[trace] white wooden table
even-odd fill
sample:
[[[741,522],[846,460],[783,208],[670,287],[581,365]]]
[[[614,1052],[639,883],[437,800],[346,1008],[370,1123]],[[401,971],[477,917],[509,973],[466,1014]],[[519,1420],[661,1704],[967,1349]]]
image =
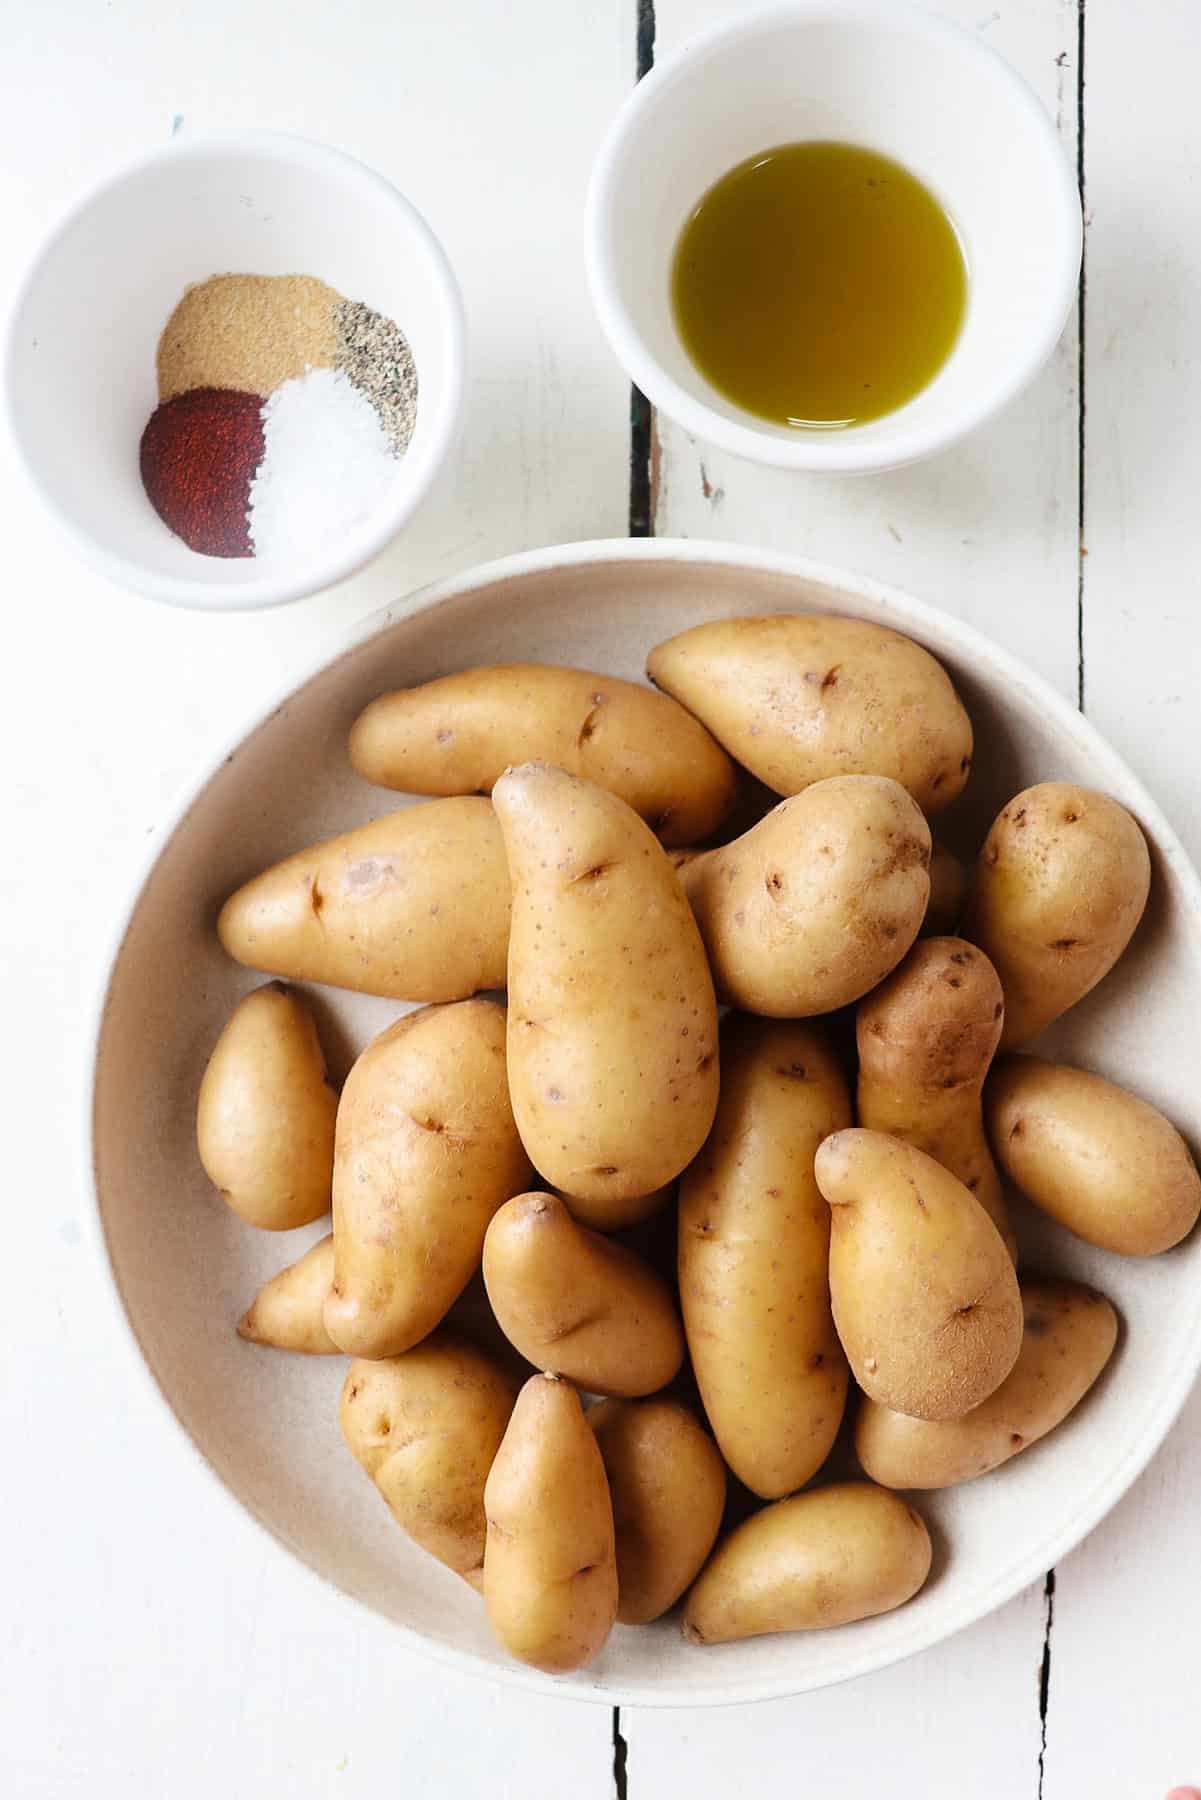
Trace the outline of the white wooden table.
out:
[[[176,785],[261,694],[352,620],[429,578],[522,546],[641,530],[782,546],[876,574],[966,617],[1077,698],[1155,791],[1200,858],[1201,599],[1194,570],[1201,411],[1201,24],[1190,0],[943,0],[942,10],[988,36],[1041,93],[1086,181],[1087,267],[1081,307],[1046,374],[1002,419],[940,462],[843,484],[741,467],[658,419],[631,464],[630,396],[592,318],[582,268],[581,207],[591,155],[637,68],[739,0],[293,0],[46,0],[0,0],[0,286],[8,289],[48,221],[98,171],[179,131],[252,124],[297,130],[347,147],[398,180],[441,233],[466,289],[473,359],[466,435],[452,473],[413,529],[370,571],[340,589],[271,615],[208,618],[159,608],[110,588],[71,560],[4,463],[4,816],[11,843],[0,879],[7,1168],[0,1504],[0,1794],[8,1800],[165,1796],[172,1800],[360,1800],[381,1795],[724,1800],[733,1791],[842,1800],[1135,1800],[1200,1776],[1201,1392],[1133,1494],[1049,1582],[939,1649],[851,1687],[754,1708],[622,1712],[535,1698],[449,1675],[398,1648],[385,1664],[364,1660],[356,1617],[196,1479],[180,1439],[121,1377],[81,1224],[79,1049],[82,1007],[132,868]]]

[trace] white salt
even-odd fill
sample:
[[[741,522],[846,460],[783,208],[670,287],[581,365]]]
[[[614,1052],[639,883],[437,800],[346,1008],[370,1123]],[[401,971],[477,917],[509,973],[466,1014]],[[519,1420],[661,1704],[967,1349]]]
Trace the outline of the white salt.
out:
[[[281,383],[263,406],[264,455],[250,487],[249,530],[256,557],[294,560],[324,549],[365,521],[385,496],[397,473],[398,461],[375,408],[340,370],[320,368]]]

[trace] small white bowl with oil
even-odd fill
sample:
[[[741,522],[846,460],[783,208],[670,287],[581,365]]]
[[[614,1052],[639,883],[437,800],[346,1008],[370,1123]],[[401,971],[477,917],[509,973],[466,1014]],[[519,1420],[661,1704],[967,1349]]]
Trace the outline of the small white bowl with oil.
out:
[[[598,156],[588,198],[587,260],[594,305],[615,353],[633,381],[653,403],[698,437],[756,462],[799,470],[860,473],[900,466],[943,451],[1005,406],[1045,363],[1064,329],[1078,285],[1083,227],[1076,181],[1051,120],[1027,84],[977,36],[898,0],[790,0],[734,19],[694,38],[645,77],[617,115]],[[672,267],[682,229],[708,191],[741,162],[784,144],[824,142],[856,145],[890,158],[923,183],[949,218],[963,252],[968,282],[962,324],[950,352],[930,381],[895,411],[838,429],[806,429],[750,411],[707,377],[686,348],[673,304]]]

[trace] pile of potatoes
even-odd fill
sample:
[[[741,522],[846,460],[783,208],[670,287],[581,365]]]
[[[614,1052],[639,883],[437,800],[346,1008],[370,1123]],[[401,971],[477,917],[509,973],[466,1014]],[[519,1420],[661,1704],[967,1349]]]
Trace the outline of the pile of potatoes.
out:
[[[420,1003],[364,1048],[337,1096],[304,997],[276,980],[243,999],[214,1048],[198,1098],[199,1155],[220,1195],[250,1225],[285,1231],[333,1213],[332,1234],[265,1285],[238,1328],[257,1345],[352,1357],[339,1410],[345,1441],[411,1539],[481,1590],[496,1637],[515,1658],[553,1672],[574,1669],[597,1655],[616,1620],[644,1624],[683,1600],[684,1635],[697,1645],[858,1620],[900,1605],[927,1579],[931,1539],[904,1494],[985,1476],[1053,1430],[1086,1394],[1114,1350],[1119,1322],[1103,1296],[1069,1281],[1018,1275],[1002,1177],[1071,1233],[1121,1255],[1150,1256],[1180,1241],[1201,1212],[1201,1181],[1180,1135],[1155,1108],[1095,1074],[1015,1052],[1104,978],[1133,936],[1148,897],[1151,863],[1139,825],[1110,797],[1066,783],[1039,783],[1002,809],[969,871],[931,837],[928,818],[957,799],[971,772],[972,726],[945,672],[925,650],[891,630],[839,617],[783,616],[700,624],[654,649],[648,688],[581,670],[521,665],[471,670],[379,698],[353,724],[349,756],[367,780],[429,798],[290,857],[238,889],[219,914],[220,942],[238,962],[273,975]],[[751,775],[782,798],[747,830],[722,842]],[[812,1486],[840,1439],[863,1475]]]

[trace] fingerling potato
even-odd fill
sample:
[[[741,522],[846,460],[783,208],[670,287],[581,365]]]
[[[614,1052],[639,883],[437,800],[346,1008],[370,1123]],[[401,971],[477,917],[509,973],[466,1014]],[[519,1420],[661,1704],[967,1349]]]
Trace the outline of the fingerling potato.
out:
[[[999,1177],[984,1134],[981,1094],[984,1081],[1001,1035],[1004,1009],[1000,982],[988,958],[977,947],[955,936],[922,938],[886,980],[859,1004],[856,1025],[859,1065],[857,1111],[860,1125],[892,1135],[931,1156],[965,1184],[993,1219],[1016,1263],[1016,1249]]]
[[[302,998],[276,981],[256,990],[240,1002],[225,1027],[211,1055],[202,1080],[197,1109],[197,1142],[203,1168],[227,1204],[246,1222],[269,1230],[286,1230],[310,1223],[329,1210],[337,1094],[326,1078],[326,1065],[312,1017]]]
[[[852,774],[886,776],[902,784],[926,814],[940,811],[963,790],[971,766],[972,724],[943,668],[922,647],[892,630],[862,620],[813,614],[736,618],[698,625],[655,647],[647,662],[653,683],[685,704],[742,765],[780,795],[793,795],[823,778]]]
[[[593,1660],[608,1638],[617,1613],[618,1587],[612,1502],[601,1453],[572,1385],[551,1375],[536,1374],[522,1388],[484,1488],[487,1525],[483,1585],[489,1620],[498,1640],[513,1657],[551,1673],[567,1672]]]
[[[722,1024],[722,1090],[715,1123],[706,1145],[680,1181],[678,1282],[691,1362],[710,1425],[731,1471],[760,1498],[777,1498],[805,1485],[826,1460],[842,1419],[848,1383],[848,1367],[832,1321],[829,1284],[830,1210],[816,1184],[813,1159],[822,1140],[851,1123],[850,1099],[840,1066],[818,1027],[730,1014]]]
[[[324,1313],[326,1328],[343,1352],[380,1359],[407,1351],[432,1332],[478,1268],[487,1224],[506,1199],[528,1186],[531,1171],[514,1123],[505,1073],[505,1009],[491,1001],[476,999],[410,1013],[377,1037],[360,1055],[347,1078],[338,1113],[333,1186],[335,1273]]]
[[[683,1626],[685,1638],[695,1644],[721,1643],[772,1633],[829,1628],[885,1613],[905,1603],[923,1586],[929,1572],[932,1553],[928,1531],[919,1515],[896,1495],[866,1482],[841,1482],[769,1504],[735,1529],[721,1544],[687,1597]]]
[[[535,1367],[561,1375],[590,1392],[628,1397],[653,1393],[671,1381],[683,1362],[685,1339],[668,1287],[633,1251],[575,1222],[560,1198],[533,1191],[506,1202],[492,1218],[483,1243],[483,1273],[488,1296],[498,1323],[511,1343]]]
[[[469,1342],[441,1328],[419,1345],[396,1358],[351,1363],[342,1392],[339,1417],[343,1436],[353,1455],[372,1480],[400,1526],[414,1541],[477,1588],[481,1586],[486,1532],[484,1486],[512,1413],[520,1382]]]
[[[509,882],[499,828],[489,801],[476,797],[447,799],[407,807],[291,856],[240,887],[223,906],[216,929],[226,951],[238,962],[277,974],[386,997],[422,1002],[451,1002],[504,984],[509,925]]]
[[[929,896],[930,832],[919,808],[898,783],[878,776],[850,775],[820,780],[778,806],[734,843],[682,862],[677,874],[697,920],[720,998],[745,1011],[778,1018],[802,1018],[833,1011],[867,993],[901,960],[918,934]]]
[[[673,699],[641,685],[579,669],[533,664],[512,664],[469,669],[379,697],[358,717],[350,736],[350,758],[359,773],[384,786],[426,795],[488,794],[507,767],[531,761],[547,761],[622,798],[666,844],[680,844],[710,836],[730,811],[737,787],[730,759],[699,722]]]
[[[855,1450],[865,1472],[873,1481],[890,1488],[924,1490],[943,1488],[991,1472],[1047,1435],[1067,1417],[1093,1385],[1110,1359],[1117,1340],[1118,1319],[1110,1303],[1093,1289],[1066,1281],[1023,1282],[1024,1333],[1021,1350],[1010,1374],[988,1399],[958,1420],[930,1421],[911,1418],[864,1398],[855,1422]]]
[[[1025,790],[1007,804],[992,825],[973,870],[961,931],[983,949],[995,966],[1004,990],[1005,1016],[1001,1049],[1013,1049],[1028,1042],[1100,982],[1125,950],[1143,914],[1150,889],[1150,860],[1143,833],[1127,810],[1104,793],[1067,783],[1045,782]]]
[[[830,1285],[834,1322],[856,1380],[865,1393],[891,1408],[924,1419],[959,1418],[986,1399],[1009,1374],[1021,1349],[1023,1309],[1013,1264],[993,1221],[963,1184],[932,1158],[891,1136],[861,1128],[834,1133],[817,1150],[816,1179],[832,1210]]]
[[[1025,1055],[1002,1057],[985,1088],[987,1128],[998,1159],[1007,1176],[1036,1206],[1088,1243],[1129,1256],[1150,1256],[1168,1250],[1189,1234],[1201,1213],[1201,1178],[1186,1143],[1168,1119],[1148,1102],[1094,1073]]]
[[[573,1213],[585,1223],[608,1231],[637,1221],[657,1203],[652,1197],[692,1159],[711,1127],[718,1089],[716,1001],[700,937],[667,855],[648,828],[622,800],[549,764],[530,763],[508,771],[493,789],[514,888],[508,967],[509,1013],[508,1064],[514,1112],[524,1145],[545,1183],[570,1197]]]
[[[585,1415],[599,1445],[610,1487],[614,1516],[618,1586],[618,1621],[628,1624],[646,1624],[668,1611],[692,1583],[711,1551],[721,1524],[726,1496],[726,1471],[716,1445],[685,1406],[674,1400],[662,1397],[642,1400],[605,1399]]]
[[[324,1306],[330,1290],[335,1265],[332,1232],[310,1249],[303,1257],[277,1274],[262,1287],[237,1327],[240,1336],[256,1344],[310,1354],[335,1354],[339,1351],[324,1325]]]

